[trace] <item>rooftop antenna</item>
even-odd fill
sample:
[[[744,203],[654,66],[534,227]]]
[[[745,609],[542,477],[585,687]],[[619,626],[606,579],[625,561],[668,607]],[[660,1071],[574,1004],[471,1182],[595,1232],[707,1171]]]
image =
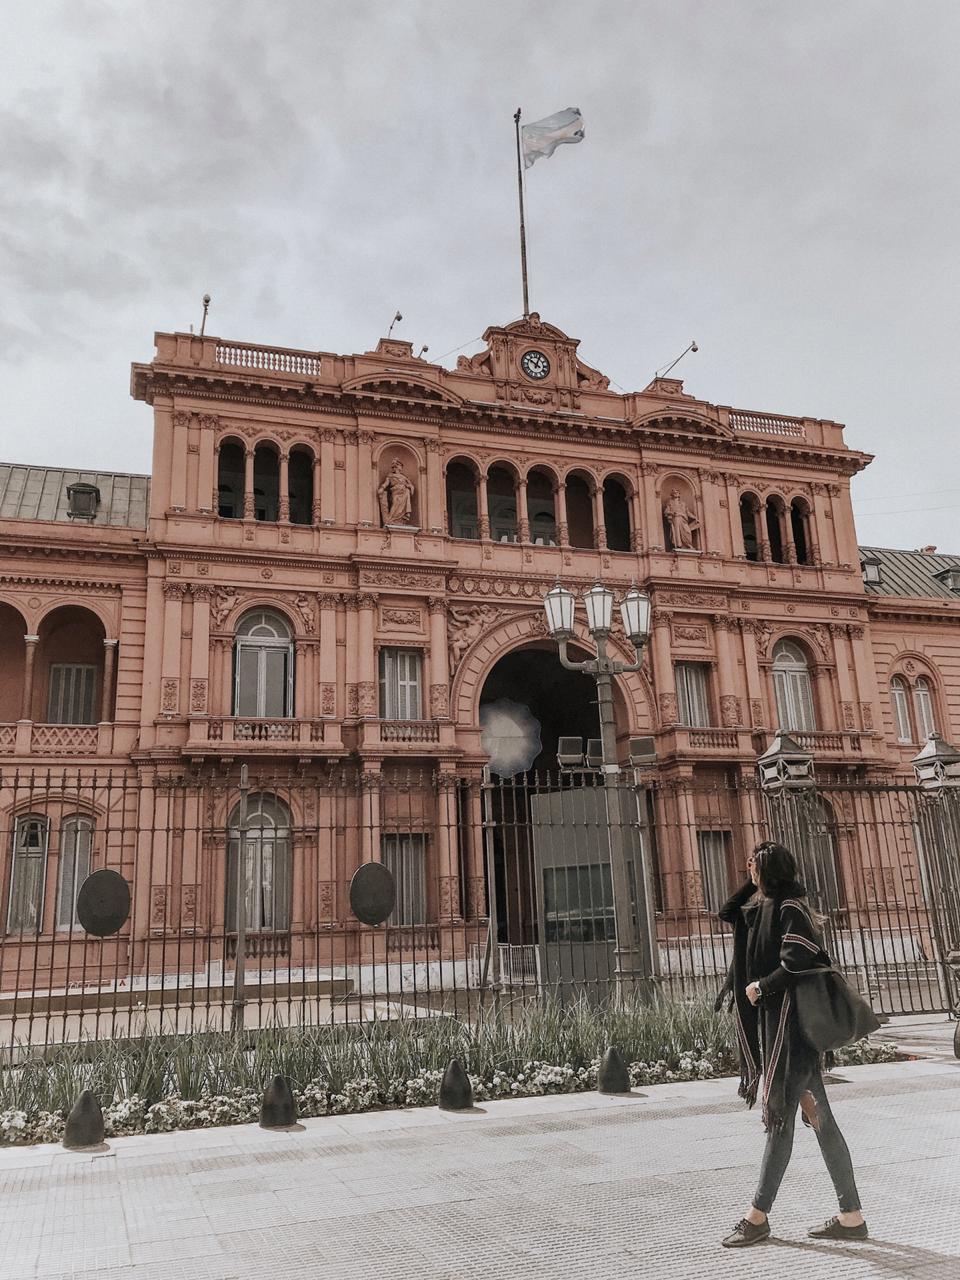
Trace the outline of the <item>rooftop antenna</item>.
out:
[[[666,376],[679,362],[685,355],[691,352],[695,353],[699,350],[697,342],[694,339],[681,354],[668,365],[660,370],[656,371],[654,377],[658,378]]]
[[[203,304],[203,313],[200,330],[200,337],[204,336],[205,328],[211,297],[208,293],[205,293],[202,300]]]
[[[397,322],[403,321],[403,315],[397,310],[390,324],[387,337],[390,338],[393,328]]]

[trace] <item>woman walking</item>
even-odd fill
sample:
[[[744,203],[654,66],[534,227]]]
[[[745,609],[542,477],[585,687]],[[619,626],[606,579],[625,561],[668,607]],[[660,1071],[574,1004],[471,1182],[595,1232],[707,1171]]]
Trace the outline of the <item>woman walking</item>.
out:
[[[719,912],[720,919],[734,926],[734,954],[726,989],[731,991],[741,1063],[740,1094],[752,1108],[759,1093],[767,1138],[758,1187],[749,1210],[722,1244],[730,1248],[754,1245],[770,1237],[769,1215],[791,1156],[797,1110],[801,1107],[805,1122],[813,1127],[839,1201],[839,1214],[807,1233],[819,1239],[863,1240],[868,1238],[848,1148],[832,1114],[822,1080],[820,1055],[801,1036],[792,993],[801,971],[830,965],[818,922],[812,913],[791,852],[780,843],[762,842],[748,859],[749,879]]]

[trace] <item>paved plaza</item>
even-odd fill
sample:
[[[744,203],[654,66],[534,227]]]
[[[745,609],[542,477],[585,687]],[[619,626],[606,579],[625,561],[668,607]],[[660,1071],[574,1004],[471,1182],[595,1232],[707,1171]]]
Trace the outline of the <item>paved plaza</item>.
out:
[[[5,1280],[65,1277],[86,1280],[330,1280],[585,1279],[589,1277],[741,1277],[959,1280],[960,1263],[960,1067],[949,1048],[950,1026],[938,1018],[887,1032],[926,1055],[919,1061],[844,1069],[830,1095],[853,1152],[873,1240],[859,1245],[808,1241],[805,1228],[834,1211],[833,1194],[813,1136],[799,1125],[794,1158],[772,1218],[774,1240],[746,1251],[722,1251],[719,1242],[745,1209],[756,1179],[763,1139],[759,1117],[738,1103],[733,1080],[659,1086],[627,1098],[580,1095],[487,1103],[468,1115],[426,1109],[307,1120],[294,1132],[264,1132],[254,1125],[112,1140],[100,1153],[69,1153],[53,1146],[0,1150],[1,1274]]]

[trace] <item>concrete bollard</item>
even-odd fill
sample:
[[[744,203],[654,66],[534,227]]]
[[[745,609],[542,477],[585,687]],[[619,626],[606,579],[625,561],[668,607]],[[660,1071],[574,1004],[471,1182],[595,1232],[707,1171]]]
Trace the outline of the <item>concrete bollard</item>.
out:
[[[628,1070],[616,1048],[610,1045],[605,1053],[599,1069],[597,1091],[603,1094],[622,1094],[629,1093],[631,1088]]]
[[[276,1075],[266,1087],[264,1092],[259,1124],[266,1129],[288,1128],[297,1122],[296,1104],[289,1081],[283,1075]]]
[[[101,1146],[104,1140],[104,1123],[102,1111],[98,1099],[90,1090],[84,1090],[79,1096],[67,1118],[62,1144],[67,1149],[81,1149]]]
[[[462,1065],[457,1059],[452,1059],[447,1067],[441,1082],[438,1105],[441,1109],[453,1111],[472,1109],[474,1104],[472,1089],[469,1079]]]

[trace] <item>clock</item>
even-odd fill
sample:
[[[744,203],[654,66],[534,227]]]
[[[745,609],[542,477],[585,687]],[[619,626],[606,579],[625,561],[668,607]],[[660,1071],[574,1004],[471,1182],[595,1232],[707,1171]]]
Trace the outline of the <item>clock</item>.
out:
[[[542,352],[535,350],[529,350],[522,355],[520,362],[521,368],[525,375],[534,380],[541,380],[547,377],[550,372],[550,363],[547,357]]]

